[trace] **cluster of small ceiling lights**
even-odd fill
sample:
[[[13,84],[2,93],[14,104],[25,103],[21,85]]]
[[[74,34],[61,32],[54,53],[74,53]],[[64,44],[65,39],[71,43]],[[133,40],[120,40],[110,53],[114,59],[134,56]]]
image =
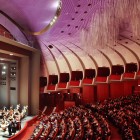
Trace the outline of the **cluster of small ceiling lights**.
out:
[[[55,16],[50,23],[50,25],[52,25],[56,22],[57,16]]]
[[[57,10],[55,15],[53,19],[51,20],[50,25],[51,26],[55,23],[57,19],[60,14],[62,6],[62,4],[61,0],[57,1],[54,5],[55,5],[56,8],[57,6]]]

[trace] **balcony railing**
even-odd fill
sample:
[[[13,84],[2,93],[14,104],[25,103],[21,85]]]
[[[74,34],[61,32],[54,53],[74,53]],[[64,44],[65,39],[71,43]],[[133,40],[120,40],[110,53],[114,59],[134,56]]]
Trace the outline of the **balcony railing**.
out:
[[[22,43],[31,47],[33,47],[33,41],[29,41],[23,38],[21,38],[18,36],[13,35],[7,32],[0,29],[0,36],[3,36],[9,39],[16,41],[20,43]]]

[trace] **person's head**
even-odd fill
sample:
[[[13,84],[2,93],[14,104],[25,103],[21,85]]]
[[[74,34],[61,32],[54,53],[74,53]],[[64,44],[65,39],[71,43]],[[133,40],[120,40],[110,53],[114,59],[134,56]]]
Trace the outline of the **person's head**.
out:
[[[11,117],[10,116],[9,121],[12,122],[13,118]]]
[[[4,124],[5,122],[6,121],[2,120],[1,124]]]

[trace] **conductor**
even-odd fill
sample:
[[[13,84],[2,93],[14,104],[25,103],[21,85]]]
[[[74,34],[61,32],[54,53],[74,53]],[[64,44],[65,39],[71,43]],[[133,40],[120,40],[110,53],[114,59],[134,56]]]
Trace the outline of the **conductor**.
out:
[[[8,126],[8,130],[9,136],[12,135],[12,127],[13,123],[11,119]]]
[[[16,131],[16,122],[13,120],[11,118],[8,126],[8,130],[9,136],[13,134],[11,133],[15,133]]]

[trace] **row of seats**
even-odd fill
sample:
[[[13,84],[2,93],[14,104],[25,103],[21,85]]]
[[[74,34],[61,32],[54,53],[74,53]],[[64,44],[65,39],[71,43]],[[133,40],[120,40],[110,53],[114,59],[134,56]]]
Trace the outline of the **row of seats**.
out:
[[[99,112],[98,113],[103,115],[106,118],[116,127],[119,129],[119,133],[122,135],[122,139],[125,140],[139,140],[140,138],[140,95],[137,95],[133,94],[135,95],[125,96],[127,97],[122,97],[115,99],[110,99],[106,100],[102,103],[103,104],[99,103],[96,105],[90,104],[86,106],[95,112]]]
[[[132,140],[132,139],[136,140],[140,139],[140,96],[138,95],[130,95],[132,96],[122,97],[115,100],[109,100],[104,104],[103,108],[102,108],[109,120],[111,122],[118,128],[120,133],[121,133],[122,137],[122,139],[127,140]]]
[[[111,138],[111,134],[110,123],[116,127],[117,127],[119,132],[122,137],[122,140],[139,140],[140,138],[140,95],[129,95],[129,96],[117,98],[118,99],[112,99],[104,100],[104,102],[98,102],[95,104],[88,104],[84,106],[83,105],[77,106],[79,107],[74,106],[66,109],[58,113],[54,112],[48,116],[44,115],[42,115],[39,119],[38,123],[33,132],[29,140],[64,140],[93,140],[91,139],[98,140],[107,140]]]
[[[86,140],[84,139],[90,140],[94,139],[101,140],[105,140],[110,138],[111,132],[108,123],[104,117],[96,112],[96,113],[93,112],[89,109],[83,106],[77,106],[79,107],[74,106],[64,110],[58,113],[54,112],[49,116],[46,116],[46,115],[40,118],[41,119],[34,130],[34,131],[29,140],[38,140],[36,139],[45,140],[64,140],[62,139],[69,140]]]

